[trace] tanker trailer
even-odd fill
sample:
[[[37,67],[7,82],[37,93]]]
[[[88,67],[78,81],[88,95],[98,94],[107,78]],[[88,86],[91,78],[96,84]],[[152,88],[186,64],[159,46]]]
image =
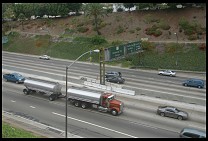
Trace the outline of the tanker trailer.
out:
[[[89,107],[91,108],[95,108],[99,111],[106,112],[108,112],[115,116],[122,113],[123,111],[123,106],[124,106],[123,102],[120,101],[115,99],[115,97],[113,94],[109,93],[102,92],[89,90],[85,89],[69,88],[67,91],[68,95],[68,99],[74,106],[79,107],[79,106],[84,109]]]
[[[49,94],[50,96],[49,95],[49,100],[52,101],[56,99],[61,95],[62,95],[61,91],[62,85],[57,82],[53,82],[45,80],[38,79],[29,77],[30,78],[28,78],[24,81],[24,85],[26,88],[27,89],[23,89],[24,94],[28,95],[29,94],[32,92],[34,92],[44,94]]]

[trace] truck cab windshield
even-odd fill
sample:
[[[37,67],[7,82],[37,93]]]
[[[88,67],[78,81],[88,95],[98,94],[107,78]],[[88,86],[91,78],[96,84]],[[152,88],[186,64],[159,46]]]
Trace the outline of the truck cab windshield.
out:
[[[110,101],[114,99],[114,95],[108,97],[108,101]]]

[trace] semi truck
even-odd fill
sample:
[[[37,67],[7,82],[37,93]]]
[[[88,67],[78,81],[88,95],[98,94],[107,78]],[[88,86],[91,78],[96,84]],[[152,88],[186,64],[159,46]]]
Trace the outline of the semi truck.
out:
[[[49,95],[49,100],[52,101],[58,98],[62,95],[61,91],[62,87],[62,85],[57,82],[53,82],[39,79],[35,78],[28,77],[30,78],[25,79],[24,83],[25,89],[23,89],[23,93],[27,95],[31,93],[32,92],[44,94],[49,94],[50,96]]]
[[[89,107],[98,109],[98,111],[107,112],[108,112],[115,116],[120,114],[123,112],[124,104],[124,103],[120,101],[115,99],[115,95],[114,95],[110,93],[94,91],[87,91],[82,89],[72,88],[68,88],[67,91],[68,99],[74,106],[79,107],[79,106],[84,109]]]

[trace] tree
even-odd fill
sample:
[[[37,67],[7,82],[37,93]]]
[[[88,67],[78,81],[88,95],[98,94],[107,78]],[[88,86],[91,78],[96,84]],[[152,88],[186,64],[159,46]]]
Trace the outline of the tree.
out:
[[[24,30],[23,23],[23,22],[26,18],[24,14],[23,13],[19,13],[21,14],[18,16],[19,21],[20,20],[22,24],[22,30]]]
[[[12,30],[12,20],[14,20],[15,16],[15,14],[13,10],[11,9],[13,8],[7,8],[3,14],[3,19],[8,22],[8,27],[9,25],[11,32]]]
[[[99,3],[89,3],[91,4],[86,4],[83,8],[85,16],[91,17],[92,16],[94,17],[95,29],[96,30],[98,35],[100,35],[100,32],[98,30],[98,23],[99,17],[104,17],[102,16],[107,15],[107,12],[104,8],[103,10],[103,5]]]
[[[124,7],[129,9],[128,12],[129,10],[129,14],[130,12],[130,8],[134,7],[134,3],[123,3]]]
[[[81,9],[82,5],[82,3],[68,3],[66,4],[69,11],[72,12],[76,12],[76,13]]]

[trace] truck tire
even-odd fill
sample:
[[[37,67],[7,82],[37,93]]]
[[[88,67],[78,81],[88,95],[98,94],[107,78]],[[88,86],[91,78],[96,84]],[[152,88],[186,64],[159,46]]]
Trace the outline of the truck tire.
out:
[[[27,95],[29,94],[29,91],[27,89],[23,89],[23,93]]]
[[[79,101],[75,101],[74,104],[76,107],[79,107],[80,104]]]
[[[85,109],[87,108],[87,103],[83,102],[82,101],[81,106],[84,110]]]
[[[49,98],[50,101],[54,101],[55,97],[56,96],[50,95]]]
[[[112,115],[115,116],[118,114],[116,110],[114,109],[112,109],[111,112]]]

